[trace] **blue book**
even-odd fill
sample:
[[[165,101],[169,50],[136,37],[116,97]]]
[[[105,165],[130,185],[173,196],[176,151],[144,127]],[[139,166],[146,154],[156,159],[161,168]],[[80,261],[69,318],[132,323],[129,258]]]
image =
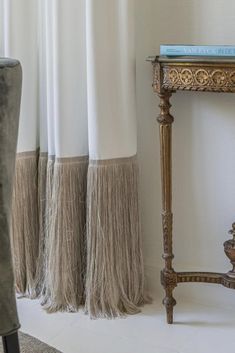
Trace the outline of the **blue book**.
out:
[[[160,45],[160,55],[163,56],[209,56],[230,57],[235,57],[235,46],[229,45],[223,45],[219,46],[215,45],[206,45],[208,46],[202,45]]]

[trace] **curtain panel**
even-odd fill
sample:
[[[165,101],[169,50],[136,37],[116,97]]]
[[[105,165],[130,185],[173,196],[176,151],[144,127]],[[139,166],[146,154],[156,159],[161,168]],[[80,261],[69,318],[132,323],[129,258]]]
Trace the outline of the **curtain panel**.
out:
[[[0,0],[0,55],[20,59],[23,69],[23,86],[13,203],[12,232],[16,288],[18,292],[31,298],[42,297],[42,304],[48,312],[63,311],[76,311],[82,304],[91,317],[113,317],[128,313],[136,313],[146,300],[144,292],[144,278],[139,217],[137,147],[135,87],[134,0]]]

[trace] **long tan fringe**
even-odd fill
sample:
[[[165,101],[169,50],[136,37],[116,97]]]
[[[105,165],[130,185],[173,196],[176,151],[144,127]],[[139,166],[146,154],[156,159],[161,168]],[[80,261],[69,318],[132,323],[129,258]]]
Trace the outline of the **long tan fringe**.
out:
[[[38,163],[38,211],[39,241],[38,239],[39,247],[38,258],[37,263],[37,267],[35,283],[38,297],[42,296],[44,286],[45,278],[45,242],[46,236],[45,238],[46,228],[46,216],[47,194],[47,171],[48,157],[47,153],[40,153]]]
[[[134,314],[139,312],[139,308],[146,300],[144,290],[144,277],[139,217],[138,188],[138,170],[136,157],[105,161],[90,161],[88,172],[87,227],[87,257],[86,300],[86,310],[92,318],[103,317],[112,317],[121,316],[125,314]]]
[[[52,207],[52,194],[54,174],[54,169],[55,157],[50,155],[47,160],[46,171],[46,176],[44,180],[46,184],[45,190],[46,200],[45,204],[42,203],[42,210],[44,218],[43,222],[42,227],[44,227],[44,234],[42,234],[43,239],[42,240],[43,251],[41,261],[41,263],[39,262],[38,266],[41,270],[42,277],[39,279],[38,283],[41,283],[41,291],[40,295],[42,299],[42,305],[45,305],[47,303],[50,296],[50,292],[47,283],[46,273],[48,268],[49,249],[50,239],[50,222],[53,210]],[[43,206],[46,208],[43,210]],[[43,178],[43,175],[40,176]]]
[[[138,170],[136,158],[129,158],[101,161],[90,161],[87,179],[88,160],[84,157],[55,159],[51,157],[47,158],[47,154],[40,154],[39,160],[37,153],[18,154],[16,165],[16,172],[13,199],[12,239],[14,257],[16,285],[18,292],[31,298],[42,297],[42,304],[48,312],[63,311],[77,311],[80,305],[85,303],[86,310],[92,318],[101,317],[115,317],[139,312],[139,308],[146,300],[144,289],[144,278],[139,219],[138,198]],[[87,216],[87,232],[86,229],[86,214]]]
[[[59,159],[55,161],[53,177],[52,193],[50,207],[50,212],[46,215],[49,219],[48,226],[48,237],[46,243],[48,251],[46,262],[46,274],[45,279],[46,289],[44,306],[48,312],[65,311],[77,311],[79,307],[84,301],[84,274],[85,270],[84,265],[86,210],[86,193],[87,171],[88,162],[87,158]]]
[[[14,187],[13,192],[12,215],[12,233],[11,231],[12,241],[14,266],[16,286],[17,291],[21,294],[29,296],[31,299],[36,297],[35,277],[36,273],[36,266],[38,254],[38,206],[37,202],[38,198],[37,193],[37,167],[38,157],[36,152],[17,154]]]

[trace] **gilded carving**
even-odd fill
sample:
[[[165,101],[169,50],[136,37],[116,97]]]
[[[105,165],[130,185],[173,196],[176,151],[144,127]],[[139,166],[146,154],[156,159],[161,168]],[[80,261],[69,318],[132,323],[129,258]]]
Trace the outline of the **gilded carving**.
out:
[[[198,282],[203,283],[220,284],[226,287],[231,289],[235,289],[235,278],[230,277],[226,274],[221,273],[201,272],[178,272],[176,273],[177,277],[177,283],[194,283]],[[167,281],[164,282],[167,283]]]
[[[203,86],[208,84],[209,79],[209,75],[207,71],[203,69],[200,69],[195,72],[195,80],[198,85],[203,85]]]
[[[183,64],[182,65],[172,65],[162,64],[163,79],[162,88],[168,91],[183,90],[201,91],[222,92],[235,92],[235,72],[234,67],[229,67],[225,69],[217,69],[219,68],[204,65],[198,66],[193,65],[186,68]]]
[[[235,85],[235,71],[232,71],[230,74],[229,80],[230,78],[230,83],[233,85]]]
[[[160,102],[159,106],[160,110],[160,114],[157,119],[159,123],[164,124],[171,124],[174,120],[173,116],[170,114],[170,110],[171,106],[170,101],[171,93],[169,92],[165,92],[163,93],[159,93]]]
[[[222,86],[228,82],[226,72],[223,70],[216,70],[212,72],[211,77],[213,83],[217,86]]]
[[[186,85],[191,84],[193,80],[193,74],[191,70],[189,69],[183,69],[179,74],[181,82]]]
[[[169,72],[169,77],[171,81],[171,82],[176,83],[179,79],[179,75],[177,70],[175,69],[171,69]]]
[[[218,273],[202,272],[178,272],[177,275],[177,283],[188,282],[195,282],[210,283],[214,283],[221,284],[223,274]]]
[[[233,267],[233,269],[227,273],[227,275],[235,280],[235,223],[232,224],[232,228],[229,232],[233,237],[233,239],[231,239],[225,242],[224,245],[224,250],[226,255],[229,259]]]
[[[162,215],[163,236],[164,249],[164,253],[163,257],[164,259],[171,258],[171,259],[173,258],[172,249],[172,236],[171,238],[172,230],[173,216],[171,212],[164,212]]]
[[[161,91],[161,76],[160,71],[161,73],[161,68],[159,63],[156,63],[153,67],[154,74],[153,75],[153,86],[154,90],[160,93]]]
[[[177,285],[177,273],[173,271],[169,272],[168,272],[164,270],[162,271],[161,272],[161,284],[165,287],[171,286],[173,290]]]
[[[225,275],[223,275],[221,280],[221,284],[226,287],[231,289],[235,289],[235,279],[233,278],[231,278]]]

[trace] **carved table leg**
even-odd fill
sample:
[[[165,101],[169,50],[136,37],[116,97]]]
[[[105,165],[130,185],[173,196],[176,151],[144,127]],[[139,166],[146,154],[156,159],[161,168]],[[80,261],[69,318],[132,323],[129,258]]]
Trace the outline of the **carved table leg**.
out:
[[[176,302],[172,295],[173,290],[177,284],[177,277],[172,267],[172,260],[174,256],[172,252],[172,223],[173,217],[171,208],[172,200],[172,186],[171,163],[172,158],[171,153],[172,145],[171,147],[172,124],[174,120],[170,113],[170,108],[171,106],[169,100],[171,96],[171,92],[163,92],[159,94],[160,100],[160,114],[158,118],[159,125],[160,139],[161,165],[162,193],[162,213],[163,233],[164,251],[163,258],[165,261],[165,267],[162,272],[162,283],[165,289],[166,295],[162,303],[166,306],[167,320],[167,324],[173,324],[173,308]]]

